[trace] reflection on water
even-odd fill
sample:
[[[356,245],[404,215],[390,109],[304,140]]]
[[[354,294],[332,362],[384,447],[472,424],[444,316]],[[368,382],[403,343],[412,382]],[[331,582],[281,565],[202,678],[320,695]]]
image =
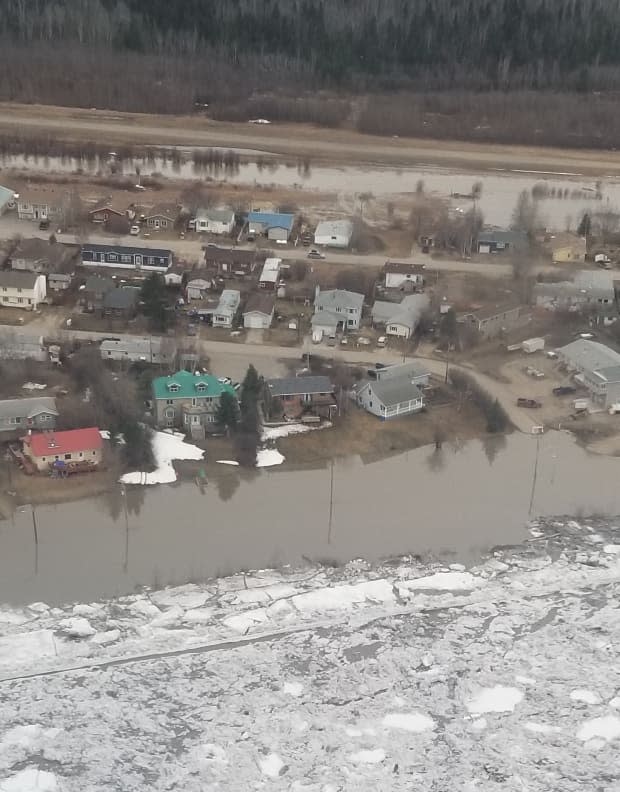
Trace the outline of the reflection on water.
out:
[[[94,155],[87,157],[10,155],[5,153],[0,159],[0,167],[67,173],[79,171],[91,174],[110,175],[111,171],[128,176],[135,176],[137,167],[143,175],[154,174],[185,180],[204,178],[238,184],[312,189],[352,196],[371,191],[377,197],[401,193],[414,194],[418,182],[422,182],[425,191],[442,197],[471,194],[473,183],[480,182],[483,191],[475,203],[489,225],[509,226],[519,193],[524,190],[540,196],[541,221],[553,230],[576,229],[582,213],[620,207],[620,183],[609,178],[593,183],[577,175],[480,172],[461,172],[430,166],[408,168],[386,167],[312,165],[307,158],[291,162],[281,158],[258,152],[212,148],[194,151],[174,150],[168,153],[111,161],[103,156]],[[453,198],[455,208],[466,211],[474,205],[468,198]]]
[[[343,561],[356,557],[372,559],[408,553],[433,553],[470,561],[493,545],[516,543],[525,537],[525,524],[530,516],[583,513],[620,514],[620,459],[589,455],[568,434],[550,433],[538,439],[517,434],[469,442],[458,448],[445,442],[440,450],[429,446],[368,463],[355,457],[314,469],[245,471],[230,467],[212,474],[202,494],[194,482],[150,488],[117,488],[102,497],[73,503],[36,507],[38,547],[34,543],[32,514],[25,508],[0,523],[0,601],[19,603],[42,600],[50,603],[92,599],[131,591],[142,585],[178,584],[244,569],[300,562],[302,557]]]

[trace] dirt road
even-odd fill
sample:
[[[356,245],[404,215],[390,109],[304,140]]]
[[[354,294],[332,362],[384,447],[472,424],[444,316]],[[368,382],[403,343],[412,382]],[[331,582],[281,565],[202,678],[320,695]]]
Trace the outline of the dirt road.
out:
[[[167,146],[208,147],[218,146],[243,149],[300,158],[381,165],[393,164],[412,165],[424,163],[468,169],[516,170],[593,175],[620,175],[620,152],[545,148],[541,147],[514,146],[371,136],[348,130],[319,129],[306,125],[257,125],[215,122],[200,116],[163,116],[105,111],[3,103],[0,107],[0,131],[24,135],[50,134],[62,140],[91,140],[113,144],[129,143]]]

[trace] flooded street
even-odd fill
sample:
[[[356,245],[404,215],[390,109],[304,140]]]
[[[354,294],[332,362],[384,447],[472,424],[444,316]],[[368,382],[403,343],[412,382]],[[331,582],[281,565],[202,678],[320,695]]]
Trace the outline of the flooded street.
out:
[[[614,176],[600,179],[600,198],[596,197],[595,181],[576,173],[561,173],[506,171],[460,171],[426,165],[414,168],[316,165],[308,161],[291,161],[249,150],[220,150],[213,150],[224,160],[232,154],[231,162],[194,162],[190,151],[184,151],[180,161],[157,156],[116,161],[115,167],[120,175],[135,176],[137,166],[143,175],[158,174],[167,178],[183,180],[206,179],[247,186],[267,186],[333,192],[351,199],[363,192],[370,192],[377,198],[415,193],[418,182],[423,182],[424,192],[446,199],[454,193],[468,195],[474,183],[482,183],[482,192],[476,205],[482,211],[486,225],[509,226],[519,193],[525,189],[530,194],[535,185],[543,185],[547,195],[539,200],[541,218],[549,229],[560,231],[569,227],[575,229],[584,211],[617,210],[620,206],[620,184]],[[93,175],[110,173],[110,162],[103,158],[79,159],[70,157],[7,155],[0,160],[0,170],[14,168],[27,171],[65,174],[79,172]],[[466,211],[473,206],[472,200],[453,198],[452,206]]]
[[[241,474],[237,470],[214,465],[204,494],[192,483],[146,488],[117,489],[101,498],[53,506],[23,507],[0,523],[0,602],[16,605],[41,600],[51,604],[127,593],[142,585],[178,584],[250,568],[271,567],[307,559],[342,562],[359,556],[371,560],[407,553],[432,553],[453,561],[472,561],[492,545],[518,543],[526,536],[525,524],[529,516],[588,513],[620,514],[620,459],[587,454],[568,434],[550,433],[539,439],[517,433],[484,441],[472,441],[457,449],[447,445],[439,452],[427,447],[378,461],[351,459],[336,461],[332,468],[296,470],[273,469]]]

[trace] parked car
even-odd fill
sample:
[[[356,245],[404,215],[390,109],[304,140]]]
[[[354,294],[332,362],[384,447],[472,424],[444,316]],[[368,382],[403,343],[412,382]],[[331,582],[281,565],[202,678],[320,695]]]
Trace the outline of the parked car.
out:
[[[558,387],[553,388],[552,394],[556,396],[563,396],[573,394],[576,392],[576,388],[572,386],[558,386]]]
[[[129,233],[133,236],[138,236],[140,231],[140,227],[137,225],[131,225]]]
[[[50,222],[49,219],[45,218],[46,219],[42,219],[39,223],[39,230],[48,230],[50,226]]]
[[[325,254],[315,249],[311,249],[307,254],[307,258],[314,259],[321,259],[321,260],[326,258]]]
[[[542,403],[534,399],[528,398],[523,398],[521,397],[517,399],[517,406],[524,408],[538,408],[542,407]]]

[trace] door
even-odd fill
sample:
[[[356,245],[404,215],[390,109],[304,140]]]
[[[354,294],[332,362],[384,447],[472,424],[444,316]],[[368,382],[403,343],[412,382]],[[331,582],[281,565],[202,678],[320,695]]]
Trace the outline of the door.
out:
[[[139,270],[142,266],[142,255],[136,253],[135,258],[135,267]]]

